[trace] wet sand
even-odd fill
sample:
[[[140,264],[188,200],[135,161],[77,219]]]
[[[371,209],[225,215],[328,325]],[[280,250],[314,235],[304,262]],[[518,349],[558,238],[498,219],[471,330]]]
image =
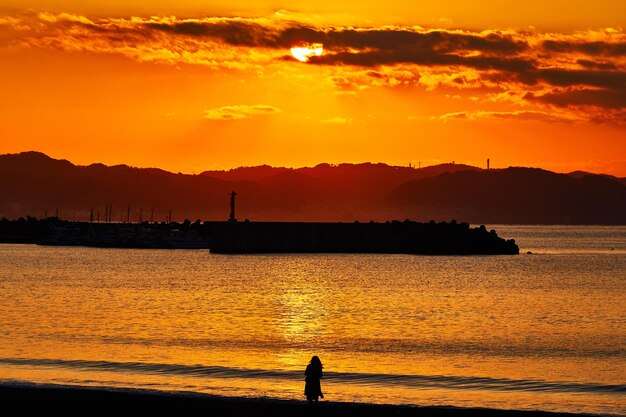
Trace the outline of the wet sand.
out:
[[[22,415],[32,411],[39,415],[58,412],[64,415],[99,415],[103,413],[114,415],[126,414],[143,415],[147,413],[161,415],[172,413],[176,415],[237,416],[347,416],[351,417],[400,416],[451,416],[468,417],[472,416],[495,417],[563,417],[581,416],[576,414],[529,411],[447,407],[425,407],[345,403],[323,401],[316,405],[310,405],[305,401],[222,397],[195,393],[171,392],[131,389],[112,389],[85,387],[39,385],[32,384],[26,385],[1,384],[0,389],[0,403],[4,411],[15,410],[16,414]]]

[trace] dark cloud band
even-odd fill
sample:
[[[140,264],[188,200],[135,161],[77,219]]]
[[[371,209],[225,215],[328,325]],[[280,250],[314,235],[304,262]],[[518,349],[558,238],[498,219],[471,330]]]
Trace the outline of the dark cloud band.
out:
[[[73,49],[88,45],[95,51],[111,49],[140,59],[142,47],[149,46],[151,51],[169,51],[174,60],[218,45],[233,50],[231,61],[239,59],[237,48],[257,48],[269,51],[281,51],[300,44],[324,44],[325,54],[310,58],[309,63],[316,65],[354,67],[359,71],[410,64],[417,66],[416,73],[431,70],[453,73],[461,68],[475,71],[478,79],[504,90],[509,89],[523,90],[527,99],[557,106],[590,106],[626,110],[626,36],[615,31],[586,39],[582,35],[544,34],[509,31],[487,31],[479,32],[394,26],[377,28],[321,27],[285,20],[230,18],[181,19],[171,18],[89,20],[81,16],[38,14],[23,19],[39,20],[32,31],[39,31],[29,43],[63,48],[65,41]],[[274,53],[272,59],[284,59],[284,55]],[[220,60],[212,59],[198,62],[216,62]],[[137,51],[133,56],[128,49]]]

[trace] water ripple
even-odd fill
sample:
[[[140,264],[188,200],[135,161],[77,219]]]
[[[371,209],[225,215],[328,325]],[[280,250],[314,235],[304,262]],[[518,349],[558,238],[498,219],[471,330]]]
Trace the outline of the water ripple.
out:
[[[531,380],[518,379],[458,376],[378,374],[374,373],[325,372],[324,376],[326,380],[342,383],[368,384],[466,390],[518,391],[535,392],[605,393],[616,394],[626,394],[626,384],[609,384]],[[246,369],[217,366],[167,364],[151,363],[47,359],[11,358],[0,358],[0,364],[12,366],[26,366],[73,369],[97,371],[143,373],[197,377],[268,379],[303,380],[302,371]]]

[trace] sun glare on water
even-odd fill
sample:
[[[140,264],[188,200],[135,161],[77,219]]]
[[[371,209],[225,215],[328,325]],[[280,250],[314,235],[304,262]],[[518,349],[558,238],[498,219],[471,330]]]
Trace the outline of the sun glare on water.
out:
[[[310,57],[317,56],[321,56],[323,53],[323,44],[311,44],[304,46],[292,47],[291,50],[292,55],[298,60],[302,62],[309,62]]]

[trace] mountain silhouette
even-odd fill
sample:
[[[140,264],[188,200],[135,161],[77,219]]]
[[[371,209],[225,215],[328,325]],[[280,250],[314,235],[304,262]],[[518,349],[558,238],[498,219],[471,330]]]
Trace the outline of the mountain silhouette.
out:
[[[103,219],[106,205],[113,205],[113,221],[126,221],[129,207],[131,221],[138,221],[140,209],[144,220],[165,221],[171,209],[173,219],[225,220],[228,216],[230,191],[237,191],[237,216],[241,219],[276,221],[381,221],[393,219],[436,220],[456,219],[480,223],[626,224],[626,185],[615,177],[577,172],[569,174],[558,174],[540,169],[516,168],[486,170],[461,164],[446,164],[420,168],[391,166],[384,164],[322,164],[307,168],[243,167],[226,171],[207,171],[197,175],[177,174],[154,168],[136,168],[124,165],[108,166],[101,164],[77,166],[68,161],[53,159],[38,152],[0,155],[0,217],[13,218],[31,216],[55,215],[58,208],[61,219],[88,220],[91,209]]]
[[[568,175],[574,178],[580,179],[580,178],[591,175],[599,175],[608,178],[616,180],[621,183],[621,184],[626,185],[626,177],[621,178],[606,174],[595,174],[584,171],[575,171],[568,173]]]
[[[537,168],[509,168],[501,170],[479,171],[467,171],[441,175],[433,178],[408,182],[399,187],[391,193],[389,203],[415,215],[425,216],[444,213],[455,214],[462,218],[467,218],[474,222],[503,223],[598,224],[625,223],[626,187],[615,178],[601,175],[583,175],[578,178],[565,174],[558,174]]]

